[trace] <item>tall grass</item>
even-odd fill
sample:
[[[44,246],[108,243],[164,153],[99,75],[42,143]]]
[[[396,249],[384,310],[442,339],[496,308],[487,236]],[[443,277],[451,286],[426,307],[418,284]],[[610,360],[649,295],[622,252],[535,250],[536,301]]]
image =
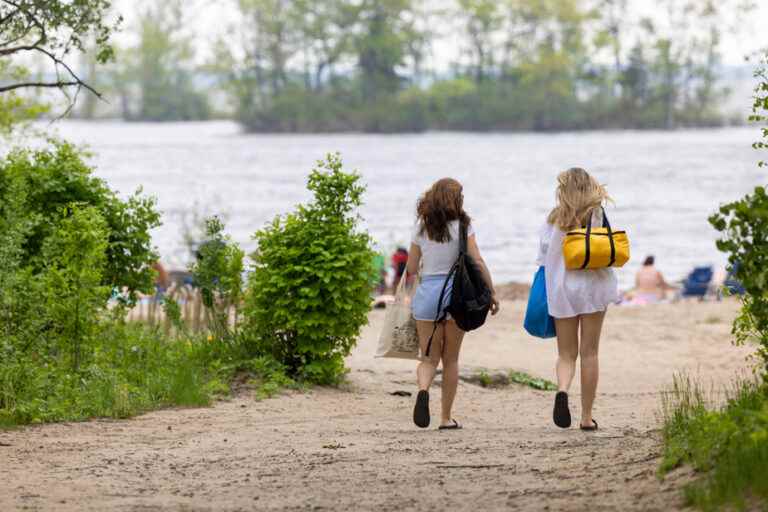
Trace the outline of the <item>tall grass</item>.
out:
[[[740,509],[752,508],[761,502],[768,507],[768,390],[760,378],[739,379],[721,394],[705,391],[701,384],[685,375],[677,375],[671,390],[662,395],[663,435],[665,447],[664,457],[660,470],[662,475],[683,464],[689,464],[701,475],[684,489],[687,503],[703,510],[719,510],[725,507]]]
[[[88,365],[75,372],[51,359],[47,360],[35,356],[6,361],[0,366],[0,426],[10,426],[58,421],[76,421],[96,417],[124,418],[164,406],[207,406],[217,394],[228,391],[226,377],[213,362],[215,355],[205,337],[182,340],[174,340],[164,337],[159,331],[136,325],[112,325],[95,349],[93,358]]]

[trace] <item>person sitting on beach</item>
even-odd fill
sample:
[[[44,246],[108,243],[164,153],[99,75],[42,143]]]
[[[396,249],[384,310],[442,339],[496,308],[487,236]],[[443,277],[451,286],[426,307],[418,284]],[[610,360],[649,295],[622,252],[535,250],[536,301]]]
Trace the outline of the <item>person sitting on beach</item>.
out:
[[[603,322],[608,305],[617,302],[619,297],[617,280],[611,268],[579,270],[568,270],[565,265],[562,244],[566,232],[585,226],[591,217],[592,225],[602,225],[602,205],[610,199],[605,188],[581,168],[573,168],[559,174],[556,194],[557,203],[541,230],[538,264],[544,266],[549,314],[554,317],[558,352],[556,371],[558,388],[553,409],[553,421],[559,427],[568,429],[571,425],[571,416],[568,403],[568,392],[575,374],[577,357],[581,356],[581,430],[596,431],[598,426],[592,415],[599,374],[598,349]]]
[[[667,283],[660,271],[655,268],[655,257],[649,254],[644,261],[643,265],[638,271],[636,275],[636,287],[634,291],[633,298],[633,302],[652,303],[656,303],[666,298],[666,292],[675,288]]]
[[[457,389],[459,373],[458,358],[464,333],[449,316],[435,328],[435,319],[443,314],[450,301],[452,282],[446,283],[446,279],[458,257],[460,241],[460,224],[467,227],[468,253],[480,267],[483,276],[492,292],[492,314],[496,314],[499,308],[489,271],[480,253],[471,220],[463,208],[463,190],[461,184],[455,180],[447,178],[438,181],[419,199],[417,209],[418,220],[413,232],[410,253],[407,263],[409,277],[418,274],[421,262],[421,279],[412,301],[413,316],[416,321],[422,355],[425,354],[430,337],[434,335],[429,357],[423,358],[417,368],[418,394],[414,410],[414,423],[423,429],[430,425],[429,389],[435,377],[438,364],[442,361],[442,408],[440,429],[460,429],[461,425],[453,419],[451,412]],[[445,285],[445,293],[441,305],[440,298]]]
[[[165,268],[159,260],[156,260],[151,266],[155,273],[155,286],[156,292],[155,296],[156,300],[161,300],[171,284],[171,281],[168,273]]]

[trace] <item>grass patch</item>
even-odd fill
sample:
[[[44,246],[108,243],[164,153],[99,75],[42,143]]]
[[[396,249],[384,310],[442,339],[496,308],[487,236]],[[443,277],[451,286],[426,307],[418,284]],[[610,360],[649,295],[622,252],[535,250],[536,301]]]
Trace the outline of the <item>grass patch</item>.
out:
[[[80,421],[101,417],[121,419],[161,408],[175,406],[191,407],[208,406],[217,398],[228,395],[235,380],[246,380],[253,386],[255,399],[269,398],[284,388],[301,388],[300,384],[287,376],[284,367],[269,356],[253,357],[246,343],[218,339],[209,335],[187,336],[179,338],[168,338],[158,331],[138,324],[111,324],[102,333],[87,365],[76,371],[52,357],[45,357],[34,354],[3,361],[0,367],[0,428],[63,421]]]
[[[210,352],[205,340],[168,340],[156,331],[133,325],[113,326],[101,340],[88,364],[76,372],[52,358],[45,358],[32,354],[28,357],[17,357],[0,365],[0,426],[4,427],[61,421],[79,421],[97,417],[124,418],[162,407],[175,406],[208,406],[214,398],[229,391],[226,379],[211,363]]]
[[[524,385],[535,389],[547,391],[557,391],[557,385],[549,380],[532,376],[524,372],[516,371],[510,371],[509,377],[511,382]]]
[[[524,372],[513,370],[507,373],[501,372],[490,374],[485,370],[481,370],[468,377],[463,377],[462,380],[486,388],[495,388],[508,386],[512,384],[518,384],[530,387],[535,389],[549,391],[557,390],[557,386],[552,382],[542,378],[534,377]]]
[[[686,376],[676,376],[671,390],[663,395],[662,411],[663,421],[664,456],[660,470],[661,476],[684,464],[689,464],[702,475],[684,489],[687,504],[706,511],[726,508],[745,509],[760,501],[768,505],[768,406],[768,388],[764,382],[754,379],[737,381],[726,393],[725,404],[717,405],[709,394],[696,382]]]

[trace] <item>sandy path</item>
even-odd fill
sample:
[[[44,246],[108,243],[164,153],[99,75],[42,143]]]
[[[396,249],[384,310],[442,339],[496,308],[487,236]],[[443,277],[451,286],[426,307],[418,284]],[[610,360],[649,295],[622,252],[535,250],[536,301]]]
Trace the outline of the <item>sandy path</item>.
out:
[[[733,302],[712,304],[693,303],[632,309],[616,308],[609,313],[601,355],[602,377],[595,415],[603,428],[596,434],[559,430],[550,423],[552,394],[515,386],[504,389],[486,389],[462,383],[455,411],[466,427],[460,432],[419,431],[411,424],[412,399],[390,396],[389,391],[413,389],[413,362],[371,359],[383,312],[373,312],[358,349],[350,358],[350,385],[343,390],[319,389],[258,402],[242,397],[206,409],[164,410],[127,421],[104,421],[36,427],[0,433],[0,511],[21,510],[466,510],[666,510],[680,507],[679,484],[688,477],[683,470],[660,482],[655,477],[660,447],[657,429],[658,390],[669,383],[673,372],[684,368],[718,384],[727,381],[737,370],[745,368],[748,349],[731,347],[729,325],[737,306]],[[520,332],[523,303],[506,303],[502,314],[465,342],[462,362],[467,372],[477,367],[524,370],[532,374],[552,378],[553,343],[536,341]],[[438,414],[439,390],[433,391],[433,414]],[[578,385],[573,394],[573,411],[578,419]]]

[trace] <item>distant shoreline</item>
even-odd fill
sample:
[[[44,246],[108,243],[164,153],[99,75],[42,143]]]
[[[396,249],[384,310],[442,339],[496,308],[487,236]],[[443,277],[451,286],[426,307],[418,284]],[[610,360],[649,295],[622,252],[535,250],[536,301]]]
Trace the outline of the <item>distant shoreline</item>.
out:
[[[580,128],[557,130],[505,130],[501,129],[483,130],[467,130],[433,129],[418,131],[374,132],[355,130],[317,131],[249,131],[243,128],[237,121],[227,118],[204,120],[172,121],[150,121],[126,120],[119,118],[99,118],[95,119],[69,118],[58,121],[53,118],[42,118],[35,123],[47,125],[54,120],[53,128],[62,123],[103,124],[146,126],[167,126],[180,125],[184,126],[230,124],[237,128],[236,133],[243,136],[267,136],[274,137],[287,136],[373,136],[377,137],[445,135],[457,134],[498,136],[503,135],[542,135],[614,133],[669,133],[692,132],[707,132],[736,129],[751,129],[758,124],[745,121],[738,123],[725,123],[721,125],[681,126],[668,129],[657,127],[641,128],[601,127],[591,128]]]

